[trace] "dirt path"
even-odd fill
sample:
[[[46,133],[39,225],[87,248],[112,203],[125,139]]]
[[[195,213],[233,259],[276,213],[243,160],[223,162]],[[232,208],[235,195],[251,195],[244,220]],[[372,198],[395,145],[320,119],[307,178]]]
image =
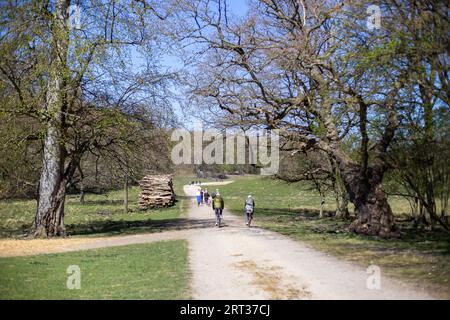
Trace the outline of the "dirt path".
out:
[[[169,240],[187,239],[194,229],[182,230],[159,232],[134,235],[90,238],[80,238],[54,239],[16,240],[0,240],[0,257],[6,257],[25,256],[41,254],[68,252],[74,251],[85,250],[124,245],[147,243]]]
[[[229,180],[225,181],[202,182],[201,186],[203,187],[204,186],[218,186],[230,184],[234,182],[234,180]]]
[[[319,252],[279,234],[255,227],[247,228],[242,219],[224,212],[225,226],[219,229],[213,225],[214,214],[211,208],[204,206],[198,207],[193,201],[189,214],[190,219],[211,219],[210,227],[190,235],[190,260],[193,279],[192,286],[194,299],[432,299],[433,297],[423,291],[412,288],[398,281],[385,277],[381,273],[381,290],[368,290],[366,283],[368,276],[366,270],[351,263],[344,262],[326,254]],[[185,186],[185,193],[192,196],[195,192],[195,187]]]
[[[190,249],[190,263],[192,279],[192,295],[194,299],[431,299],[435,298],[421,289],[413,288],[399,281],[383,276],[381,269],[381,290],[368,290],[366,283],[368,276],[365,269],[315,250],[307,246],[276,233],[256,227],[247,228],[242,218],[224,212],[224,226],[220,228],[214,227],[214,214],[211,208],[204,206],[197,207],[193,197],[187,222],[180,226],[181,230],[135,235],[100,238],[85,238],[46,240],[0,240],[0,256],[17,256],[43,253],[64,252],[177,239],[188,239]],[[185,194],[192,197],[199,186],[184,186]]]

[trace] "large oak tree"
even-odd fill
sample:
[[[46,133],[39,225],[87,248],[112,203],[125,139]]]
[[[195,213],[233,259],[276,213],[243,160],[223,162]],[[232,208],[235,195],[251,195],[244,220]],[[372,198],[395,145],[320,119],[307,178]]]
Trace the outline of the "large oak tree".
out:
[[[411,80],[412,65],[404,49],[409,43],[396,31],[404,29],[396,17],[401,10],[406,11],[411,4],[405,1],[396,6],[388,1],[379,4],[383,10],[382,28],[369,28],[367,22],[369,18],[366,8],[370,3],[355,1],[261,0],[251,1],[247,15],[233,16],[225,1],[200,0],[186,3],[183,9],[188,42],[194,50],[196,78],[191,87],[201,107],[217,107],[233,117],[237,126],[245,123],[272,129],[280,129],[284,138],[301,151],[315,149],[327,153],[337,165],[344,184],[358,217],[351,227],[355,232],[386,237],[396,234],[393,216],[383,185],[383,178],[388,167],[387,154],[399,124],[401,111],[405,106],[406,88]],[[345,147],[343,139],[349,132],[356,139],[358,151],[356,157]]]

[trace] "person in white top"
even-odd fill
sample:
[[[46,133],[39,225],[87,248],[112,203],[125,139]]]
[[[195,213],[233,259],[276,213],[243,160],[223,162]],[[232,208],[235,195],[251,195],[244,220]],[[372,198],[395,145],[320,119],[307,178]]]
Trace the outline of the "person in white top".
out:
[[[195,196],[196,196],[198,206],[200,206],[200,205],[202,201],[202,195],[200,187],[196,192]]]

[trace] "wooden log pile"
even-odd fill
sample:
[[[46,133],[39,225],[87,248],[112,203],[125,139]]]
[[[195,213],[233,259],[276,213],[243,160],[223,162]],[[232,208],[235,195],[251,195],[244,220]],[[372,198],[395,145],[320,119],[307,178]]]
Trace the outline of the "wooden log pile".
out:
[[[139,197],[138,204],[141,209],[159,208],[172,206],[175,202],[175,194],[173,190],[173,184],[171,175],[146,175],[139,183],[141,190]]]

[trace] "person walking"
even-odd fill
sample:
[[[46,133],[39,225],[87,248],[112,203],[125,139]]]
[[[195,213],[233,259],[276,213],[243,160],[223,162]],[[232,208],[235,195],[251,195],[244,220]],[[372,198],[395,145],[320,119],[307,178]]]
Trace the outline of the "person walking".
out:
[[[206,190],[203,192],[203,201],[206,203],[204,204],[208,204],[208,200],[209,196],[208,189],[204,189]]]
[[[215,226],[219,226],[220,228],[221,217],[222,219],[222,214],[224,207],[224,201],[222,197],[218,191],[217,190],[216,195],[212,201],[213,210],[215,211],[215,215],[216,219]]]
[[[212,200],[213,198],[210,194],[208,198],[208,204],[207,202],[209,208],[210,207],[212,206]]]
[[[206,188],[203,195],[204,201],[204,203],[209,206],[209,193],[207,189]]]
[[[199,207],[201,203],[201,200],[202,196],[200,188],[196,191],[196,194],[195,194],[198,206]]]
[[[255,202],[252,196],[249,194],[247,197],[247,198],[244,205],[245,219],[246,225],[250,227],[251,219],[252,221],[255,206]]]

